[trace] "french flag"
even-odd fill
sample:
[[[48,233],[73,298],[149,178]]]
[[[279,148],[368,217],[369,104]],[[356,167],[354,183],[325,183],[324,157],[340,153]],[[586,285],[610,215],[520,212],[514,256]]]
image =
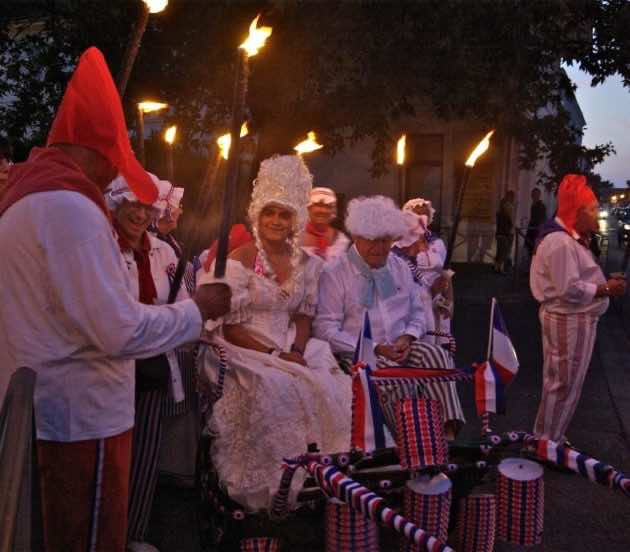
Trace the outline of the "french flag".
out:
[[[495,299],[492,298],[491,318],[488,353],[488,360],[476,366],[474,378],[476,407],[478,414],[489,413],[504,414],[506,409],[505,396],[505,389],[518,373],[519,365],[517,356],[509,335],[501,312]]]
[[[374,354],[369,315],[365,311],[363,326],[358,339],[353,360],[356,368],[353,375],[352,390],[353,394],[351,440],[351,446],[368,452],[387,447],[394,447],[393,437],[385,424],[385,420],[379,400],[377,389],[371,379],[372,369],[376,368],[376,359]]]
[[[492,304],[492,319],[491,352],[490,359],[496,373],[501,381],[505,385],[509,385],[518,372],[519,366],[519,362],[513,345],[507,330],[505,322],[498,305],[493,297]]]

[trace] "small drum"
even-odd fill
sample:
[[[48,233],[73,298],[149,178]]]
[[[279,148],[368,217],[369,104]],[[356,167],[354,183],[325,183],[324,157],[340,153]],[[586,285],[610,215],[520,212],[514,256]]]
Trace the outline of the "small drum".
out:
[[[279,552],[279,540],[275,538],[263,537],[259,537],[255,538],[242,539],[240,542],[240,552]]]
[[[396,442],[401,465],[403,469],[417,470],[436,465],[446,464],[448,460],[448,448],[444,432],[444,422],[441,404],[436,400],[420,398],[407,398],[396,402],[395,407],[396,429]]]
[[[494,548],[496,528],[496,500],[494,494],[476,494],[460,499],[457,528],[457,533],[459,545],[458,552],[492,552]]]
[[[449,478],[442,473],[433,477],[426,475],[407,482],[403,492],[403,515],[409,520],[438,539],[447,542],[452,490],[452,484]],[[401,551],[406,552],[418,552],[422,549],[406,539],[401,539]]]
[[[510,458],[502,461],[498,468],[499,474],[497,486],[497,537],[499,541],[526,546],[531,546],[541,544],[542,540],[544,517],[544,496],[543,467],[533,461],[517,458]]]
[[[343,502],[333,498],[328,501],[326,508],[326,552],[378,552],[379,548],[377,524],[366,518],[359,512],[353,510]]]

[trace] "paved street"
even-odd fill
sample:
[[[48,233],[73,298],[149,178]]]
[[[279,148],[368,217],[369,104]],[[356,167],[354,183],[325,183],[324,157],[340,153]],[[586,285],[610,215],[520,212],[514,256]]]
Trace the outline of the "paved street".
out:
[[[528,290],[526,268],[521,266],[516,287],[512,277],[495,275],[489,266],[463,265],[456,267],[456,296],[455,331],[458,341],[458,364],[482,360],[485,355],[488,329],[489,303],[493,295],[497,297],[516,347],[521,363],[519,375],[508,391],[508,415],[493,419],[493,425],[501,430],[514,429],[531,430],[535,416],[540,393],[542,360],[537,306]],[[574,444],[593,456],[620,469],[630,471],[630,338],[630,299],[626,298],[622,305],[614,305],[600,323],[598,340],[582,398],[568,435]],[[554,472],[547,469],[545,473],[545,523],[543,545],[532,550],[555,552],[605,550],[609,552],[627,552],[630,548],[630,500],[617,493],[576,476]],[[194,493],[161,487],[155,505],[150,539],[164,552],[200,550],[196,537]],[[462,397],[469,421],[461,437],[475,437],[480,430],[474,411],[472,388],[462,386]],[[619,270],[622,254],[612,236],[609,254],[603,258],[609,271]],[[506,546],[497,546],[497,550],[515,550]],[[626,327],[619,316],[625,314]]]

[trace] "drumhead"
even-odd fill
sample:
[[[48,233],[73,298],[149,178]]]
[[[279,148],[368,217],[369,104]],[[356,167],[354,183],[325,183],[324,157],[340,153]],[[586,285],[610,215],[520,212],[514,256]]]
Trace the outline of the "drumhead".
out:
[[[532,481],[541,478],[543,475],[544,471],[541,465],[530,460],[519,458],[510,458],[502,460],[498,467],[500,474],[510,479],[518,481]]]
[[[427,495],[437,495],[446,493],[452,486],[450,479],[444,474],[441,473],[432,477],[428,475],[423,475],[406,482],[406,486],[415,493]]]

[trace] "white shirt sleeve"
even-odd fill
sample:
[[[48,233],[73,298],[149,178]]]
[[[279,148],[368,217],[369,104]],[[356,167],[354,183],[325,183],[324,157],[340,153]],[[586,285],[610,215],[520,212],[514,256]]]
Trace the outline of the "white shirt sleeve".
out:
[[[200,313],[194,301],[188,299],[172,305],[156,306],[143,305],[133,298],[128,288],[120,253],[108,223],[101,215],[95,216],[95,208],[75,204],[70,217],[63,209],[53,209],[42,232],[43,253],[47,256],[51,291],[57,295],[56,299],[76,326],[75,331],[82,333],[99,349],[115,358],[143,358],[166,352],[184,343],[196,340],[200,335],[202,322]]]
[[[581,305],[588,305],[593,302],[597,289],[597,285],[591,282],[587,282],[581,279],[578,260],[574,249],[566,247],[561,241],[548,251],[546,255],[547,274],[557,292],[558,298],[569,303]]]
[[[317,314],[313,324],[314,336],[329,343],[333,352],[353,352],[356,344],[356,336],[352,336],[342,330],[344,318],[344,298],[343,283],[336,278],[330,271],[325,268],[322,273],[319,280],[319,286]]]

